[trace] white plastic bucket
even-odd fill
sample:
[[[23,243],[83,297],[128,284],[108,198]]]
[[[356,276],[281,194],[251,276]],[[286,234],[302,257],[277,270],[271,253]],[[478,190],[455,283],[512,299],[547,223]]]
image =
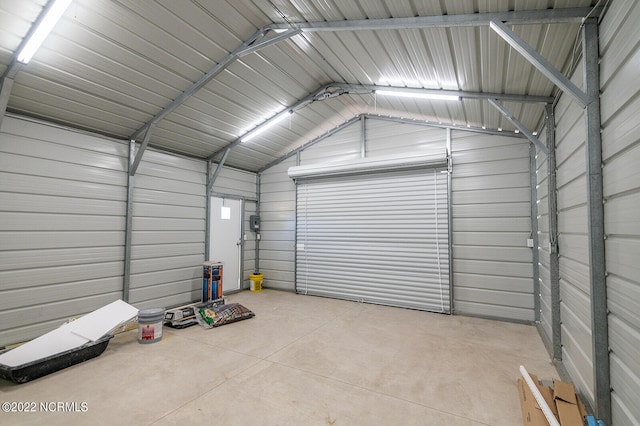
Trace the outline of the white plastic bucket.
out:
[[[162,339],[162,330],[165,312],[164,308],[150,308],[152,309],[139,310],[138,315],[138,343],[145,344],[154,343]]]

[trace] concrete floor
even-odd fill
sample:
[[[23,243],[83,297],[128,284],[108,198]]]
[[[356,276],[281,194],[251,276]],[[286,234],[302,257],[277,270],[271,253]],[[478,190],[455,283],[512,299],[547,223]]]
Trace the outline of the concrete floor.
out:
[[[452,316],[265,290],[259,293],[244,292],[227,297],[229,302],[238,302],[257,313],[255,318],[214,329],[205,329],[199,326],[178,330],[165,327],[162,341],[146,345],[137,344],[137,330],[115,336],[102,356],[22,385],[0,380],[0,401],[37,402],[36,413],[0,413],[0,424],[23,424],[162,425],[169,424],[194,425],[522,425],[516,383],[521,363],[542,378],[559,377],[534,327],[460,316]],[[76,403],[78,412],[41,412],[40,402]]]

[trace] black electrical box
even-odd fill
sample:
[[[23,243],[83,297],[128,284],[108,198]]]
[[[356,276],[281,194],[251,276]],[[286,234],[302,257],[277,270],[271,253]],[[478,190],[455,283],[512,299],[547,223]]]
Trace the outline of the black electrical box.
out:
[[[258,215],[251,215],[250,218],[250,226],[251,230],[255,232],[259,231],[260,227],[260,216]]]

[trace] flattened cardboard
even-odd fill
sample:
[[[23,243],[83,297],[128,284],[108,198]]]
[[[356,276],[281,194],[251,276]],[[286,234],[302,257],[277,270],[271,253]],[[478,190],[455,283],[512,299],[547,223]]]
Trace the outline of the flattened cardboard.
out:
[[[583,426],[584,422],[578,406],[574,385],[572,383],[568,383],[557,380],[554,379],[554,400],[557,408],[559,421],[562,426]]]
[[[539,407],[531,391],[523,378],[519,378],[517,381],[520,399],[523,422],[523,426],[548,426],[548,423],[542,411]]]
[[[530,373],[530,376],[561,426],[583,426],[583,420],[586,413],[584,406],[577,395],[573,384],[560,381],[561,380],[553,379],[553,388],[541,385],[536,375]],[[517,383],[520,400],[524,426],[548,426],[549,424],[531,391],[523,378],[518,378]]]

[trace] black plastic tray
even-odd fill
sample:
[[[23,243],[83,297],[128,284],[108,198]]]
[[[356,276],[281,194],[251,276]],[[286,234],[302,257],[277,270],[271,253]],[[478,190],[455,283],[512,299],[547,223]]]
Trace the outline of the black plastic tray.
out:
[[[20,365],[11,367],[5,365],[0,363],[0,378],[17,383],[25,383],[71,366],[98,356],[105,350],[110,339],[114,336],[108,335],[94,342],[89,342],[82,346],[54,355]]]

